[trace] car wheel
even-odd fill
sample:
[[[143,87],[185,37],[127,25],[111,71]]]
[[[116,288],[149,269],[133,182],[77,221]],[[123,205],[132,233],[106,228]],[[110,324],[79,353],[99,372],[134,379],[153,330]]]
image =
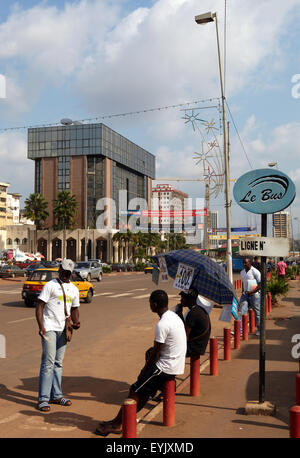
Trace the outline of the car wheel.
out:
[[[91,288],[88,292],[86,299],[85,297],[85,302],[87,303],[91,303],[93,296],[93,292]]]
[[[102,275],[100,272],[99,275],[97,279],[97,280],[99,283],[102,279]]]

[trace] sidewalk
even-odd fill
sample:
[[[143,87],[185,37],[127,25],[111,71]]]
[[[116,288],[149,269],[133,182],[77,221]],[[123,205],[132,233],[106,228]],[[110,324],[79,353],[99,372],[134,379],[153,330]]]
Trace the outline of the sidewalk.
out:
[[[152,409],[139,413],[138,438],[289,438],[289,410],[296,402],[296,376],[299,370],[299,361],[292,358],[291,351],[294,344],[291,341],[293,335],[300,334],[300,281],[290,281],[290,289],[287,297],[279,301],[280,306],[273,308],[266,321],[266,377],[265,400],[276,405],[276,416],[267,416],[245,415],[244,409],[248,401],[258,401],[259,395],[259,337],[249,334],[248,342],[241,340],[241,348],[237,350],[231,349],[231,361],[223,361],[223,329],[228,323],[217,321],[221,310],[215,309],[212,318],[214,337],[218,337],[219,349],[219,376],[210,376],[209,369],[209,354],[204,355],[201,359],[200,397],[191,397],[189,393],[189,361],[187,360],[187,372],[177,385],[175,412],[175,427],[163,427],[163,402],[156,404],[152,402]]]

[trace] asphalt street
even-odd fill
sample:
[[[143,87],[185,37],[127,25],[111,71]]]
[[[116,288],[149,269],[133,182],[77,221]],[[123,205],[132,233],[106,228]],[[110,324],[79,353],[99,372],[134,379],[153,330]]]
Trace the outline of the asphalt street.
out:
[[[45,424],[45,419],[36,409],[39,371],[41,354],[41,343],[35,316],[35,309],[26,307],[21,297],[23,279],[0,280],[0,334],[6,337],[6,358],[0,358],[0,437],[40,437],[42,433],[49,437],[64,437],[68,434],[72,437],[89,437],[100,417],[109,418],[114,410],[111,406],[119,406],[144,363],[144,351],[153,344],[154,330],[158,317],[149,310],[149,294],[158,287],[152,282],[152,275],[132,272],[134,273],[115,273],[104,276],[101,282],[93,282],[95,293],[92,303],[81,303],[80,310],[81,328],[74,335],[65,355],[63,385],[64,394],[73,400],[72,412],[53,406],[47,418],[48,422],[54,414],[53,424]],[[170,306],[175,305],[179,300],[178,291],[172,287],[173,281],[158,285],[169,293]]]

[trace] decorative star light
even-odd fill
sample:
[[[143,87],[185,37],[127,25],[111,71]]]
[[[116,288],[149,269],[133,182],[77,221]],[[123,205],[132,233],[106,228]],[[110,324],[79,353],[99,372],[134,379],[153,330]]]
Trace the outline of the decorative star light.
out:
[[[192,125],[194,131],[195,131],[195,127],[197,122],[204,122],[204,123],[208,122],[200,118],[198,118],[199,113],[198,111],[195,115],[194,110],[193,111],[192,109],[191,114],[188,114],[186,110],[185,115],[182,119],[184,119],[186,120],[185,123],[186,124],[190,122]]]

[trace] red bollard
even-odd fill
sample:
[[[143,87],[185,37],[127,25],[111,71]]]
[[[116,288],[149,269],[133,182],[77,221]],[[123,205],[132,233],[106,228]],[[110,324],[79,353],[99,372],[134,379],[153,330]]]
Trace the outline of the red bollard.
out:
[[[199,396],[200,394],[200,357],[196,356],[192,356],[190,359],[190,396]]]
[[[136,401],[133,399],[128,398],[124,402],[122,408],[122,437],[125,438],[136,438],[137,436],[137,410]]]
[[[175,380],[169,380],[164,383],[163,401],[163,425],[166,426],[174,426],[175,424]]]
[[[296,405],[299,406],[300,406],[300,374],[297,374],[296,377]]]
[[[249,319],[250,327],[249,331],[251,334],[255,333],[255,316],[254,311],[253,309],[249,309]]]
[[[229,328],[224,328],[224,360],[227,361],[231,360],[231,329]]]
[[[239,288],[242,289],[242,280],[240,278],[239,282],[240,282]]]
[[[218,374],[218,342],[217,338],[213,337],[211,338],[210,339],[210,375],[215,376],[219,375]]]
[[[290,438],[300,438],[300,406],[293,406],[290,410]]]
[[[242,315],[242,332],[243,340],[247,341],[248,339],[248,315]]]
[[[240,320],[235,320],[234,323],[234,349],[240,349],[240,324],[241,324]]]
[[[270,292],[268,292],[269,302],[269,311],[271,314],[272,310],[272,297]]]

